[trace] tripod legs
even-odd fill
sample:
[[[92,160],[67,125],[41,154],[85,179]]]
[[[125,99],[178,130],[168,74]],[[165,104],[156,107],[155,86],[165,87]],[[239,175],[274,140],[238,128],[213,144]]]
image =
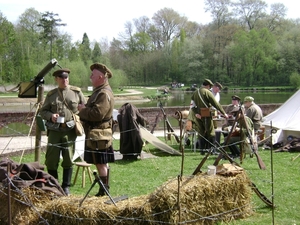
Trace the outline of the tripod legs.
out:
[[[80,202],[79,206],[81,206],[83,202],[86,198],[92,189],[95,185],[97,183],[99,184],[102,189],[103,189],[105,193],[110,199],[112,203],[116,206],[114,199],[113,199],[109,193],[109,192],[101,180],[101,179],[97,173],[97,172],[94,171],[93,174],[95,177],[95,179],[93,183],[88,191],[84,197]]]

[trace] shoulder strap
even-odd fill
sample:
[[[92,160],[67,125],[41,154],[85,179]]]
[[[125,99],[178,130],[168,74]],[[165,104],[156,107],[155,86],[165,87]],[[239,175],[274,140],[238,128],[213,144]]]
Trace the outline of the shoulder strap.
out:
[[[201,100],[207,109],[208,108],[209,108],[202,98],[199,90],[201,89],[198,89],[198,94]]]
[[[63,96],[60,90],[58,88],[58,92],[62,98],[64,103],[67,107],[69,111],[70,111],[72,115],[74,114],[70,108],[69,107],[66,101],[65,102],[65,98],[63,98]]]

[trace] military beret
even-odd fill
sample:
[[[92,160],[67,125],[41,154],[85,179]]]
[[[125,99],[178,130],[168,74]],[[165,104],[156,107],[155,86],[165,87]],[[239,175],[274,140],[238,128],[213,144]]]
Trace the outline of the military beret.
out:
[[[62,69],[56,70],[53,74],[54,78],[55,77],[67,78],[69,76],[70,70],[66,68],[64,68]]]
[[[205,79],[203,83],[204,86],[208,86],[207,85],[213,86],[213,84],[211,80],[209,79]]]
[[[113,75],[109,68],[106,67],[106,65],[99,63],[95,63],[91,65],[90,68],[92,72],[94,69],[98,70],[104,74],[107,75],[108,78],[111,78]]]
[[[244,99],[244,102],[253,102],[254,100],[254,98],[250,96],[246,96]]]
[[[213,85],[219,87],[220,90],[224,88],[223,87],[219,82],[217,82]]]
[[[234,94],[231,98],[233,99],[231,100],[236,100],[240,101],[241,100],[239,96],[235,95]]]

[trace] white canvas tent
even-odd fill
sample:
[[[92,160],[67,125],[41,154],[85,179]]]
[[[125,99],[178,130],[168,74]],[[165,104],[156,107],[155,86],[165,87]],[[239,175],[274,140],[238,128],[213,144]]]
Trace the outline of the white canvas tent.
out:
[[[276,134],[272,134],[273,140],[273,144],[282,141],[286,144],[287,138],[290,135],[295,136],[300,138],[300,90],[299,90],[291,96],[287,101],[276,110],[263,118],[263,122],[262,125],[265,126],[265,137],[269,136],[271,131],[271,126],[277,130]]]

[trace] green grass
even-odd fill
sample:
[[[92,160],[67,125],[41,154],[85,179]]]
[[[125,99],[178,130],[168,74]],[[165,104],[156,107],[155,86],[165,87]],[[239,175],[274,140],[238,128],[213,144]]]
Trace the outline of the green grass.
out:
[[[151,193],[169,179],[174,178],[180,175],[182,158],[184,159],[183,174],[185,176],[191,175],[203,157],[199,152],[195,152],[186,146],[184,153],[184,157],[178,156],[172,156],[164,153],[149,144],[143,150],[151,153],[158,158],[150,158],[134,161],[125,161],[119,160],[114,163],[110,163],[110,192],[113,197],[126,194],[130,197],[145,195]],[[275,206],[274,213],[274,218],[275,224],[282,225],[292,225],[299,224],[300,218],[300,208],[299,175],[300,157],[292,161],[292,158],[298,155],[298,153],[273,153],[272,158],[270,150],[260,150],[259,154],[266,165],[267,170],[260,170],[256,158],[250,158],[248,155],[241,165],[246,171],[252,181],[267,198],[272,200],[272,175],[271,166],[273,162],[274,192],[274,202]],[[266,206],[253,191],[253,204],[255,211],[254,215],[242,220],[237,220],[230,223],[235,225],[272,224],[272,209]],[[92,185],[87,175],[86,179],[86,184],[85,188],[81,188],[81,170],[76,185],[71,187],[71,192],[73,195],[84,196]],[[210,156],[201,169],[205,172],[208,165],[212,164],[217,156]],[[22,160],[23,163],[34,161],[34,154],[26,154]],[[119,150],[119,140],[114,140],[114,148]],[[97,185],[91,190],[90,195],[94,195],[98,189]],[[41,156],[41,162],[43,165],[45,153],[43,150]],[[20,156],[11,157],[14,161],[19,162]],[[176,150],[180,147],[177,145],[172,145]],[[59,172],[60,179],[62,171],[60,167]],[[76,172],[74,169],[73,174],[73,180]],[[92,166],[91,170],[95,170],[95,166]],[[223,160],[221,163],[229,162]]]

